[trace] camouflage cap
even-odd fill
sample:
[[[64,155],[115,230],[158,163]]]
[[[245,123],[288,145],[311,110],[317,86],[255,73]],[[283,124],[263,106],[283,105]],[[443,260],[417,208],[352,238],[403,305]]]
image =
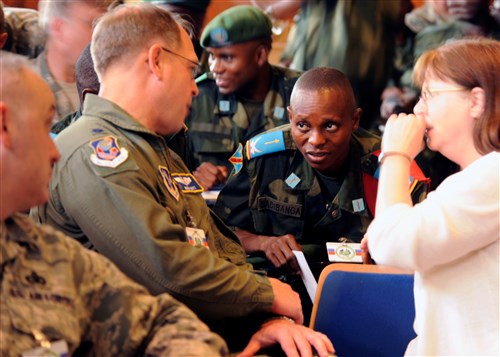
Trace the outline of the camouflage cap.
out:
[[[233,44],[261,38],[271,37],[272,31],[272,23],[269,17],[262,11],[254,6],[246,5],[238,5],[230,8],[224,11],[214,18],[207,24],[202,33],[200,42],[202,47],[222,47]]]

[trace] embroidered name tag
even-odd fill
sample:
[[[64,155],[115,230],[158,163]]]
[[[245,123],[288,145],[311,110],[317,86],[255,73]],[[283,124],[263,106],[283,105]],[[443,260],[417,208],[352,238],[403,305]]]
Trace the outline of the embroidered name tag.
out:
[[[259,197],[258,200],[258,210],[263,211],[267,210],[273,212],[283,215],[288,216],[299,218],[301,217],[302,205],[298,204],[284,203],[268,197]]]

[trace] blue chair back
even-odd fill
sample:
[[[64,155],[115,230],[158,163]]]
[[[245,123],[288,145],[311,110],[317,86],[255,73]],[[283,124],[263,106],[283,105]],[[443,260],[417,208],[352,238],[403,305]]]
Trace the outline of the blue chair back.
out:
[[[331,340],[339,357],[374,357],[381,356],[392,357],[403,356],[408,344],[416,335],[413,329],[413,325],[415,314],[413,288],[413,273],[386,267],[355,264],[331,264],[321,274],[310,326],[315,330],[325,333]]]

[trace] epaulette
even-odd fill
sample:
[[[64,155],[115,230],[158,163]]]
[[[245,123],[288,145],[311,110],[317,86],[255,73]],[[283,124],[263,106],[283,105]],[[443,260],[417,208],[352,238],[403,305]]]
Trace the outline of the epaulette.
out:
[[[284,132],[283,130],[273,130],[258,135],[254,137],[247,141],[245,149],[245,154],[247,159],[249,160],[265,155],[277,152],[284,151],[286,148]]]

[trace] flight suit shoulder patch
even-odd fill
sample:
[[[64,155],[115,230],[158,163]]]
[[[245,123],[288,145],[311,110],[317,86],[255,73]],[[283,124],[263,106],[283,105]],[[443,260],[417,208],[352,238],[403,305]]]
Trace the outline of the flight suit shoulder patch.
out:
[[[124,163],[128,158],[129,154],[127,149],[119,146],[117,138],[113,136],[107,136],[96,139],[89,142],[90,147],[94,150],[90,157],[91,161],[94,165],[104,167],[115,168]]]

